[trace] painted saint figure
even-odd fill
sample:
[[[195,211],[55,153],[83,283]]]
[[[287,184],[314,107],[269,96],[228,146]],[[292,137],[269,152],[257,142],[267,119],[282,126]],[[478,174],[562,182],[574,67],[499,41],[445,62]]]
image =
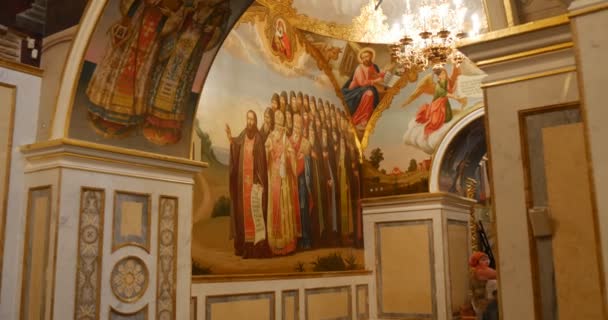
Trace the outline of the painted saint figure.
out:
[[[142,123],[147,112],[147,104],[152,70],[157,60],[158,52],[164,38],[177,30],[182,23],[185,9],[182,2],[177,0],[122,0],[120,3],[121,21],[115,23],[109,30],[110,40],[103,58],[97,65],[86,90],[86,94],[91,102],[88,106],[89,116],[96,130],[105,136],[109,137],[126,135],[137,125]]]
[[[230,175],[229,179],[230,195],[232,201],[231,214],[231,234],[234,241],[235,254],[244,258],[262,258],[271,257],[268,248],[267,235],[265,227],[267,218],[266,212],[267,206],[266,200],[268,191],[268,185],[266,165],[266,159],[263,139],[257,127],[257,117],[254,111],[250,110],[247,113],[247,126],[236,138],[232,136],[230,127],[226,124],[226,133],[230,143],[230,162],[229,169]],[[262,193],[257,200],[262,203],[260,209],[253,206],[256,195],[254,188],[261,188]]]
[[[450,77],[444,67],[437,66],[433,68],[433,72],[420,81],[415,90],[410,96],[402,105],[403,108],[408,105],[423,93],[429,94],[433,96],[432,102],[423,104],[416,114],[416,122],[421,125],[424,125],[424,136],[427,137],[442,127],[444,123],[451,121],[453,116],[451,105],[449,99],[454,99],[459,102],[463,107],[468,99],[455,96],[454,93],[457,82],[457,78],[460,73],[459,68],[455,67]],[[437,78],[437,82],[433,83],[433,73]]]
[[[293,56],[290,39],[287,33],[286,22],[280,18],[275,21],[275,31],[272,40],[272,49],[287,59],[290,60]]]
[[[214,47],[218,44],[225,29],[231,12],[228,1],[220,0],[194,0],[194,7],[184,20],[181,29],[165,39],[160,50],[150,89],[148,109],[143,131],[143,135],[150,141],[159,145],[172,144],[176,143],[181,139],[183,123],[186,119],[188,106],[194,104],[191,100],[192,85],[202,57],[204,52]]]
[[[355,70],[353,76],[346,82],[342,88],[342,92],[346,103],[352,116],[352,122],[357,129],[364,129],[373,112],[380,100],[380,94],[376,85],[382,85],[385,73],[380,71],[379,67],[374,63],[375,51],[371,48],[363,48],[358,52],[359,64]]]
[[[285,120],[282,112],[275,112],[275,125],[274,129],[268,137],[265,144],[268,171],[268,182],[269,186],[268,199],[268,218],[267,222],[268,238],[268,242],[271,252],[275,255],[286,255],[296,250],[298,228],[300,224],[300,217],[295,215],[298,210],[294,209],[293,188],[294,184],[292,178],[294,174],[293,169],[295,166],[295,154],[289,139],[286,134],[284,124]]]

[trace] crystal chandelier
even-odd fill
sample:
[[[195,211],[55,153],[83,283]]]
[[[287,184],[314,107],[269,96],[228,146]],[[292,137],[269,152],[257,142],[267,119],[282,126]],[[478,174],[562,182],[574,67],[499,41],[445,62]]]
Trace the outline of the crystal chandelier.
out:
[[[463,6],[462,0],[426,0],[422,1],[417,13],[412,12],[409,0],[406,1],[406,12],[403,17],[404,34],[400,41],[390,46],[392,59],[405,68],[422,71],[426,68],[451,62],[458,65],[464,60],[465,56],[456,49],[456,42],[466,36],[464,29],[464,20],[467,8]]]

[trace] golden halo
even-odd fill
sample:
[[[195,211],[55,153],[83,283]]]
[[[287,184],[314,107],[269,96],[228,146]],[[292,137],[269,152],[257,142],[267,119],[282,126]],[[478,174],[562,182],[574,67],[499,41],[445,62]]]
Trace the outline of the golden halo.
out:
[[[362,53],[366,52],[370,52],[372,55],[372,61],[375,59],[376,53],[374,49],[370,47],[362,47],[358,52],[357,58],[358,58],[359,63],[362,63],[361,57]]]

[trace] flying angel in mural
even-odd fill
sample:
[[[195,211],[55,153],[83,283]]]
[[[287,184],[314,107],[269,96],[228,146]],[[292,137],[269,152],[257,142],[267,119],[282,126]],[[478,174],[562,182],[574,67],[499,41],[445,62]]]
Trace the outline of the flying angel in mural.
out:
[[[400,107],[406,107],[419,97],[424,93],[428,94],[433,96],[432,102],[421,105],[414,118],[410,123],[404,137],[404,143],[419,147],[429,154],[433,152],[434,144],[428,142],[429,138],[436,132],[442,128],[444,124],[450,122],[453,117],[453,111],[450,102],[450,98],[460,103],[460,111],[466,107],[467,101],[467,97],[459,97],[454,94],[460,70],[458,67],[454,67],[452,74],[448,77],[448,71],[443,66],[437,66],[433,68],[433,72],[424,77],[417,85],[416,89]],[[434,77],[437,77],[437,82],[434,81]]]
[[[272,48],[274,51],[279,53],[289,60],[293,57],[293,52],[291,46],[290,38],[287,32],[286,24],[284,20],[280,18],[278,18],[275,23],[275,30],[274,35],[272,41]]]

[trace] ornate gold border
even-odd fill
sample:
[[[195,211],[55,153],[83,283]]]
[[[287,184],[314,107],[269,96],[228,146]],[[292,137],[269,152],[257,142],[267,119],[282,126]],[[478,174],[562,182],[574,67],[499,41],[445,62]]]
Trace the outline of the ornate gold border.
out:
[[[160,320],[160,303],[157,302],[161,300],[161,280],[162,276],[161,263],[161,243],[162,219],[163,209],[161,205],[164,200],[173,200],[175,205],[173,211],[173,221],[174,227],[172,231],[173,235],[173,249],[172,274],[173,272],[172,278],[173,282],[171,287],[172,317],[174,320],[176,317],[176,311],[177,307],[176,300],[177,272],[177,263],[178,253],[177,253],[179,229],[178,227],[179,201],[178,197],[162,195],[159,197],[158,208],[158,224],[157,235],[158,239],[157,244],[157,282],[156,315]]]
[[[5,171],[6,176],[4,181],[0,181],[4,186],[4,201],[0,205],[0,274],[2,274],[4,257],[4,251],[6,223],[6,218],[8,207],[9,186],[10,182],[11,162],[13,142],[13,137],[15,118],[17,86],[1,82],[0,83],[0,87],[12,89],[12,98],[9,104],[9,111],[8,134],[6,138],[8,140],[7,147]],[[0,276],[0,293],[2,286],[2,279]]]
[[[294,310],[294,319],[298,319],[299,317],[300,304],[299,303],[299,291],[300,290],[297,289],[293,290],[282,290],[281,293],[281,313],[282,319],[286,319],[287,315],[285,305],[285,301],[287,297],[291,296],[295,297]]]
[[[309,303],[308,298],[310,295],[331,293],[335,293],[346,292],[348,296],[348,308],[347,306],[348,314],[345,319],[353,319],[352,300],[352,289],[351,285],[343,285],[339,286],[321,287],[310,288],[306,288],[304,291],[305,310],[305,315],[304,320],[317,320],[315,319],[309,319],[308,308],[309,310]],[[342,318],[337,319],[343,319]]]
[[[114,265],[110,271],[110,290],[116,299],[120,301],[128,303],[132,303],[138,301],[146,292],[149,286],[150,282],[150,272],[144,260],[137,256],[132,255],[128,255],[119,259]],[[126,299],[118,296],[115,291],[112,285],[112,274],[117,265],[123,261],[130,259],[138,260],[141,264],[145,273],[145,284],[142,289],[140,293],[132,298]]]
[[[141,193],[129,191],[119,190],[114,190],[113,210],[112,217],[112,248],[111,253],[113,253],[120,249],[124,247],[131,246],[135,246],[141,248],[149,254],[150,253],[151,235],[152,232],[151,227],[151,193]],[[114,235],[117,231],[115,227],[116,219],[116,212],[117,199],[119,194],[131,195],[133,196],[146,197],[147,201],[147,212],[143,213],[147,215],[146,232],[147,234],[145,239],[146,243],[142,245],[142,244],[130,241],[118,243],[117,244]]]
[[[42,77],[44,72],[42,69],[36,67],[21,63],[4,59],[5,58],[0,58],[0,67],[6,68],[15,71],[32,75],[38,77]]]
[[[30,235],[30,230],[29,226],[31,219],[32,199],[33,201],[32,192],[48,189],[49,194],[48,195],[49,201],[47,205],[51,207],[47,209],[51,214],[49,218],[49,223],[52,223],[52,215],[53,210],[52,205],[52,200],[53,194],[52,189],[52,185],[42,185],[44,186],[30,187],[28,191],[26,214],[25,221],[24,244],[22,260],[22,270],[20,282],[21,282],[21,294],[19,319],[25,320],[25,302],[26,290],[25,285],[26,277],[27,257],[28,249],[30,249],[28,244]],[[43,295],[43,302],[44,304],[48,298]],[[47,257],[45,263],[48,268],[48,259],[51,257]],[[50,225],[47,227],[50,236]],[[51,290],[52,295],[54,290]],[[45,316],[46,312],[42,314]],[[47,290],[45,286],[44,290]]]
[[[520,109],[517,113],[518,117],[520,150],[522,157],[522,168],[524,184],[525,203],[527,209],[533,208],[533,201],[531,177],[530,160],[528,141],[528,127],[525,120],[528,116],[555,111],[561,111],[579,108],[579,101],[526,109]],[[541,289],[539,273],[539,266],[538,251],[536,241],[531,231],[532,228],[530,219],[527,219],[528,240],[528,244],[530,251],[530,255],[532,284],[534,299],[534,307],[535,319],[543,319],[543,311],[541,299]]]
[[[108,315],[109,320],[112,320],[112,315],[115,314],[121,316],[135,316],[143,312],[144,314],[143,313],[144,320],[148,320],[148,304],[146,304],[146,305],[137,311],[131,313],[127,313],[116,310],[114,307],[110,306],[109,317]]]
[[[103,235],[105,216],[105,189],[99,188],[81,186],[79,218],[78,239],[78,245],[77,249],[78,255],[76,265],[76,274],[77,278],[75,282],[74,315],[74,319],[77,319],[78,297],[79,294],[78,289],[78,277],[81,271],[80,264],[81,243],[80,238],[80,234],[83,221],[83,199],[86,191],[100,192],[101,196],[101,204],[99,217],[98,244],[97,269],[97,276],[96,283],[97,287],[95,291],[96,297],[96,310],[94,317],[98,318],[100,312],[101,290],[101,281],[103,249]]]

